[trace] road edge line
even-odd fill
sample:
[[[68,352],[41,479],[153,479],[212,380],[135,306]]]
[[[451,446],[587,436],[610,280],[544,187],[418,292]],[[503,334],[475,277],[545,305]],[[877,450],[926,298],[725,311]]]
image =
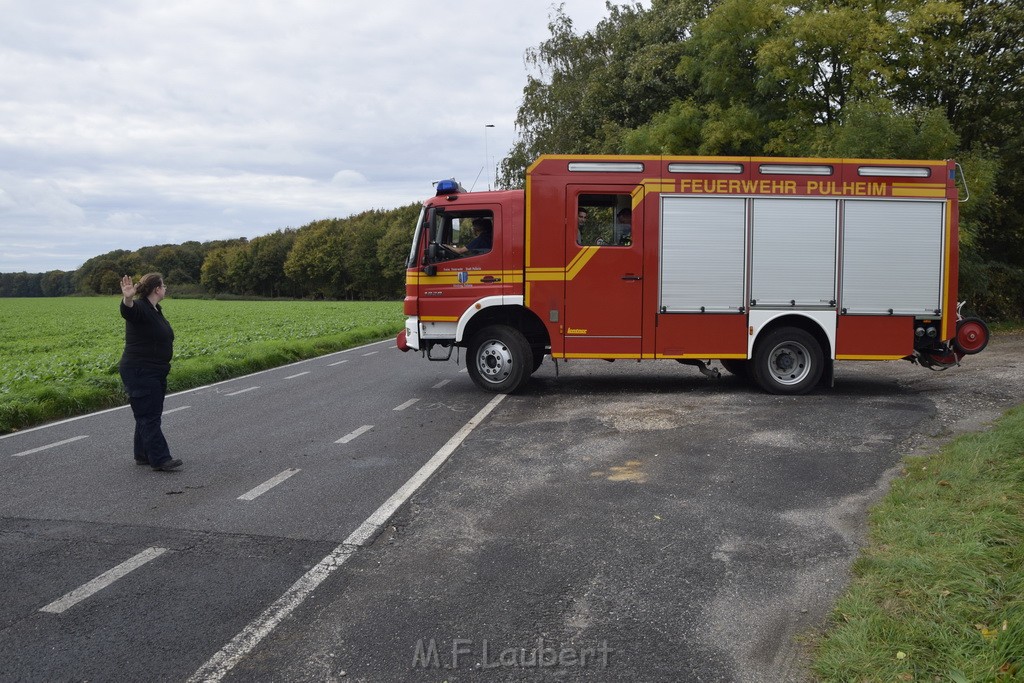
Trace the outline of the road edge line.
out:
[[[399,489],[373,513],[345,540],[345,544],[363,547],[373,541],[393,514],[410,498],[451,455],[479,423],[483,421],[505,397],[505,394],[498,394],[486,405],[443,446]]]
[[[375,538],[391,516],[444,463],[465,439],[500,403],[507,395],[498,394],[460,429],[452,438],[397,491],[355,530],[346,540],[299,579],[280,597],[188,678],[186,683],[213,683],[222,680],[240,660],[248,654],[290,614],[331,574],[359,550]]]

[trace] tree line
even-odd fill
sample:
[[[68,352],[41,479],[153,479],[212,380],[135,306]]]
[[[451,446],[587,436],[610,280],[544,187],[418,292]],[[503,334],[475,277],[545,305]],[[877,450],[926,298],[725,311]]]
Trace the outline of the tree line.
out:
[[[1024,3],[1014,0],[653,0],[649,5],[609,5],[609,15],[590,31],[577,33],[563,9],[555,10],[549,24],[550,37],[525,54],[530,71],[517,115],[518,139],[498,170],[502,187],[521,187],[525,168],[541,153],[716,155],[926,159],[956,159],[969,184],[970,201],[961,202],[961,294],[978,312],[993,319],[1024,318]]]
[[[404,296],[405,266],[419,203],[395,209],[367,211],[347,218],[319,220],[297,229],[283,229],[257,238],[149,246],[134,251],[117,250],[91,258],[73,272],[55,271],[44,273],[0,273],[0,296],[17,297],[64,296],[74,294],[119,294],[119,279],[125,274],[137,276],[149,272],[162,272],[173,296],[244,296],[378,300],[399,299]]]

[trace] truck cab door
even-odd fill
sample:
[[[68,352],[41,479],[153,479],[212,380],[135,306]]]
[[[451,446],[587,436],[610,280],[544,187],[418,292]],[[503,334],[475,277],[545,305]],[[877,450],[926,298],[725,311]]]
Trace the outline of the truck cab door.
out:
[[[455,207],[431,211],[424,271],[420,279],[419,312],[426,336],[443,335],[454,337],[457,323],[464,313],[482,299],[502,295],[507,288],[503,259],[507,219],[500,204],[464,204]],[[487,228],[483,231],[478,229],[479,224]]]
[[[568,186],[566,202],[567,218],[566,243],[565,307],[563,328],[565,357],[640,358],[643,315],[641,304],[644,284],[643,188],[634,186]]]

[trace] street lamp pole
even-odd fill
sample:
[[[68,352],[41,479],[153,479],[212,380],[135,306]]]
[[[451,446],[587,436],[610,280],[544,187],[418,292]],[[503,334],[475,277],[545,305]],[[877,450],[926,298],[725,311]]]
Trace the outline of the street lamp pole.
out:
[[[485,164],[488,169],[488,191],[492,189],[491,185],[492,173],[490,166],[488,146],[488,133],[487,129],[496,127],[493,124],[485,124]]]

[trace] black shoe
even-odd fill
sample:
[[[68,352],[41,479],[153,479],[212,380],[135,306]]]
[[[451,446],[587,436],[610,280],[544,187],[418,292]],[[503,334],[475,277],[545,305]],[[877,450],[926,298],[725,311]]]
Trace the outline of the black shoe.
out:
[[[150,465],[148,459],[142,459],[136,458],[135,460],[135,464],[138,465]]]
[[[172,471],[182,466],[183,464],[182,460],[178,459],[170,459],[152,467],[153,471]]]

